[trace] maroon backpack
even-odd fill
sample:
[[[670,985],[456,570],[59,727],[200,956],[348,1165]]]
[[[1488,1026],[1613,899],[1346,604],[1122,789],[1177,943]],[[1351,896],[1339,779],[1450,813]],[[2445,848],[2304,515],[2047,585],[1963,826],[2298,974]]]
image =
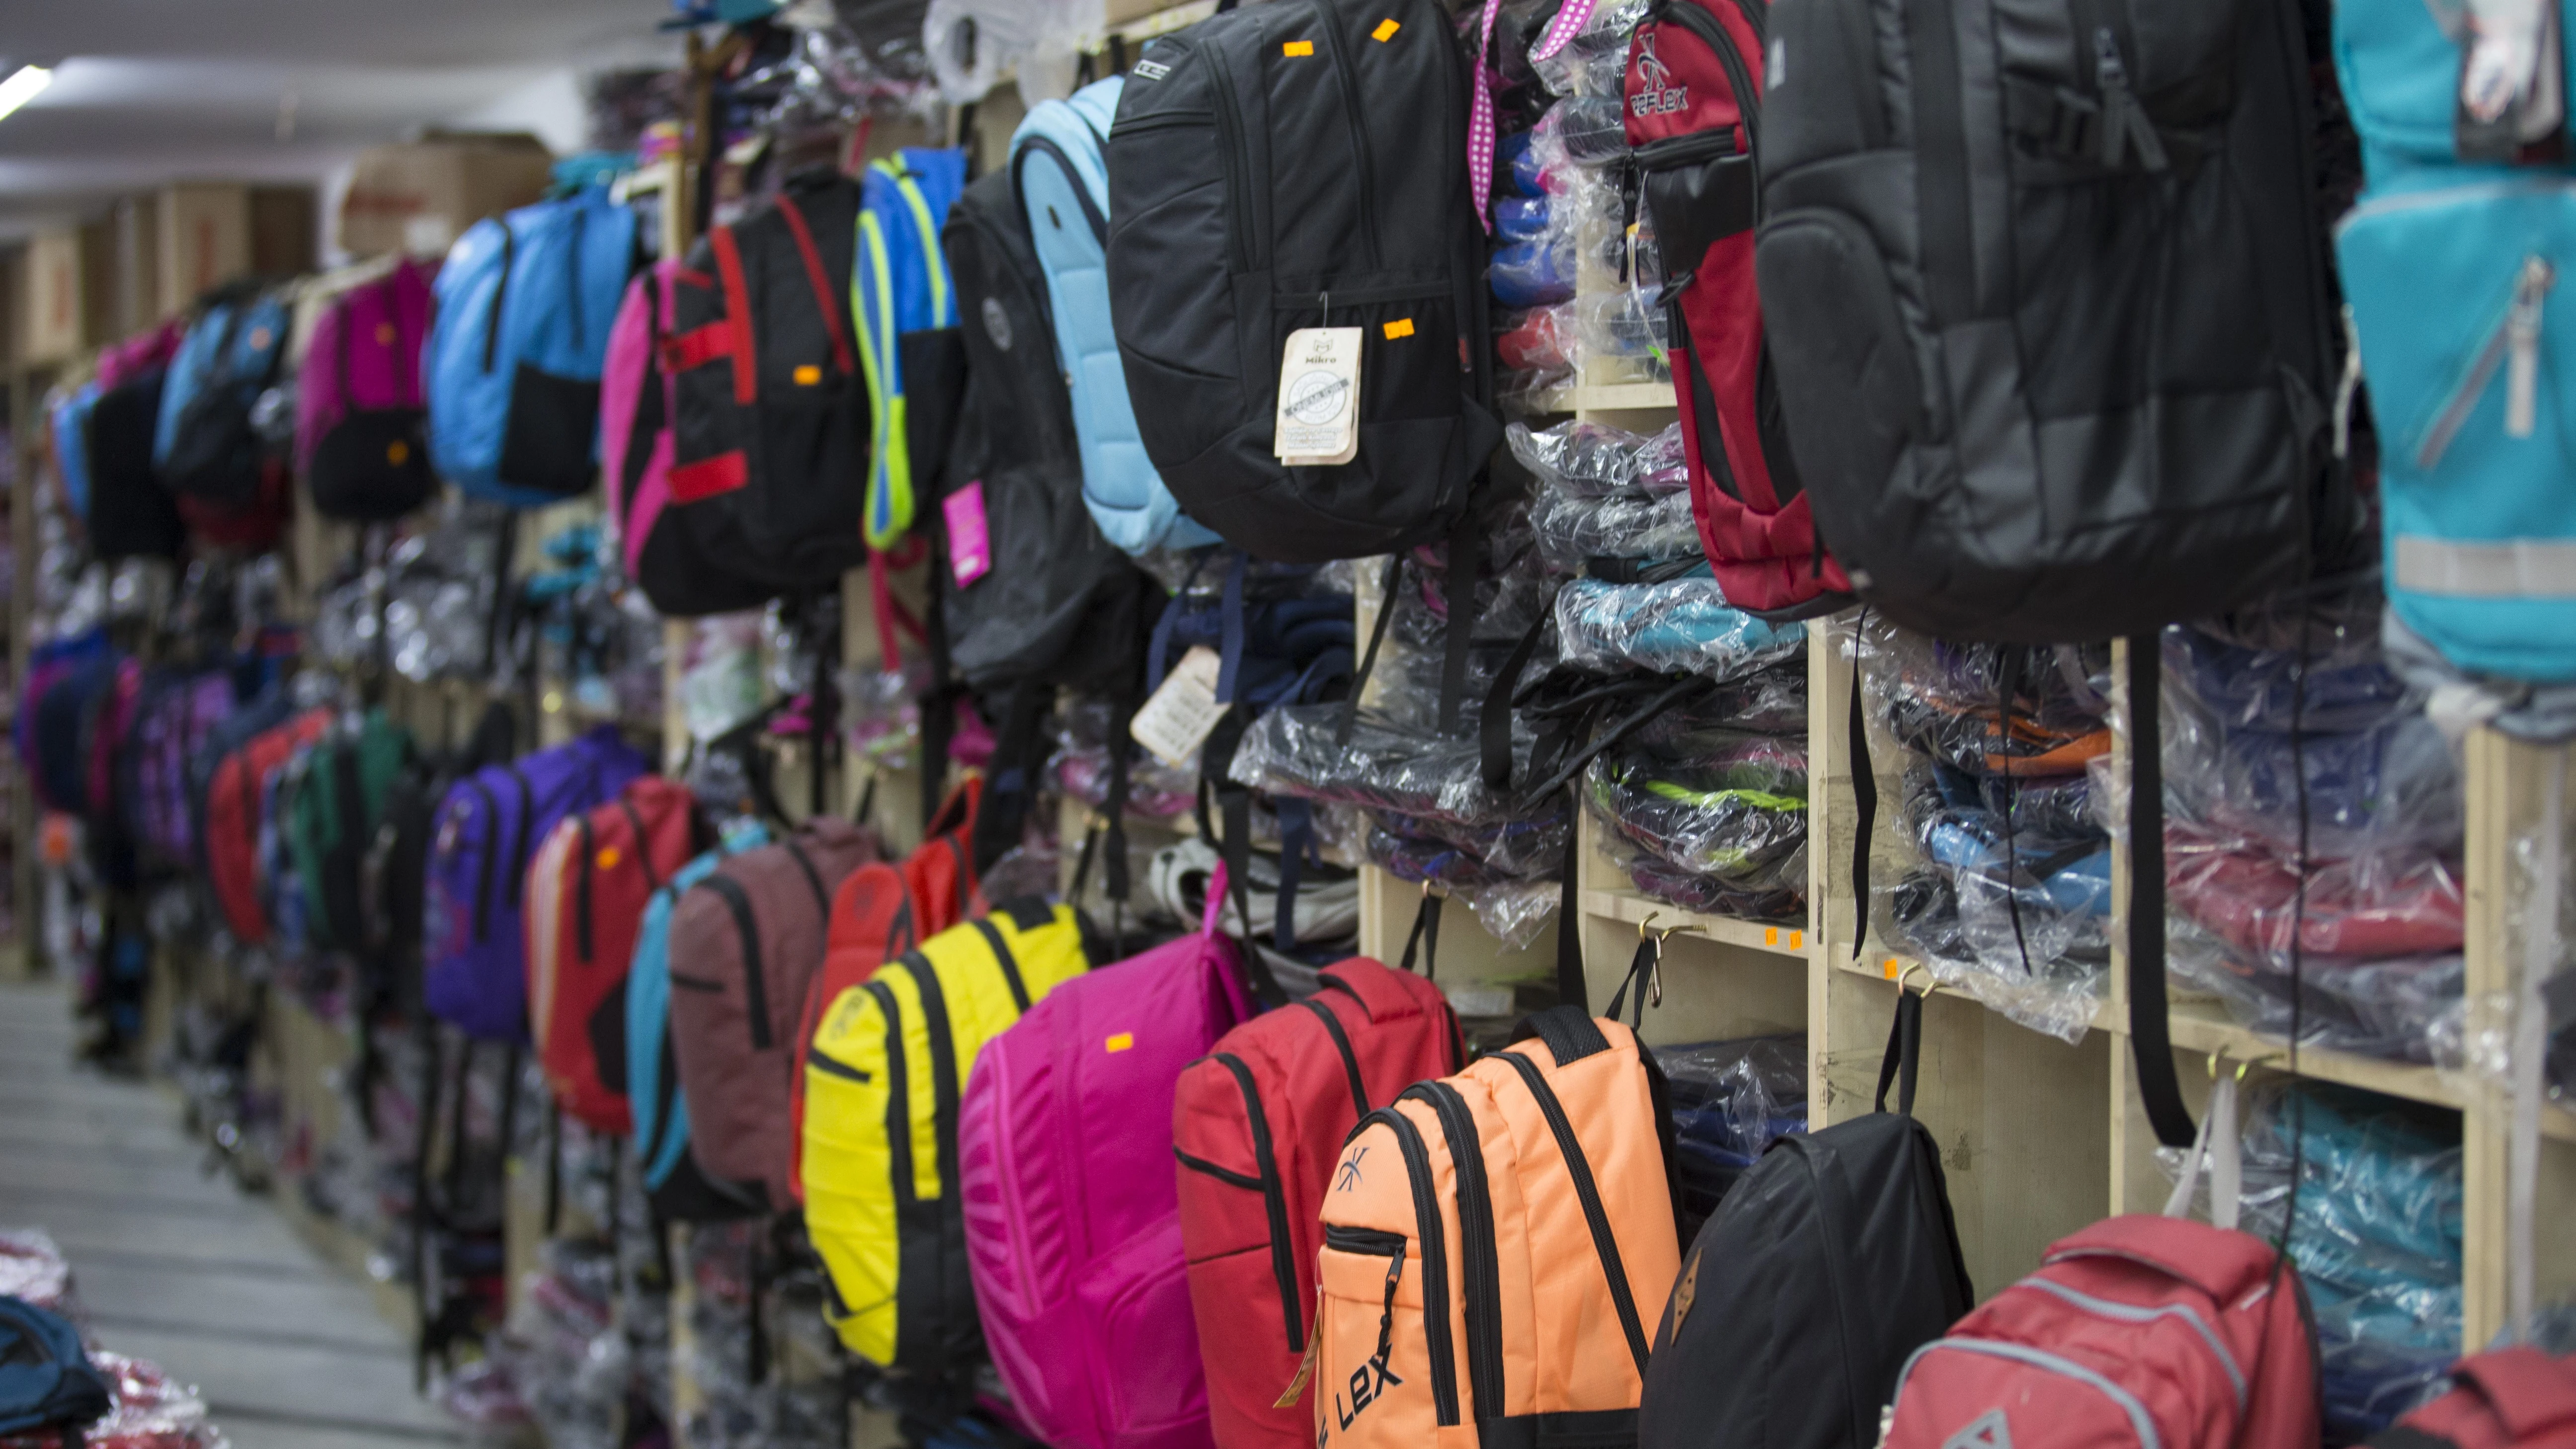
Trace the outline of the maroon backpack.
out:
[[[1759,180],[1753,152],[1759,135],[1767,0],[1659,0],[1632,36],[1625,86],[1625,127],[1639,199],[1663,261],[1671,365],[1700,538],[1728,603],[1776,620],[1831,613],[1852,601],[1849,580],[1818,537],[1794,461],[1764,334],[1753,266]]]
[[[810,984],[825,960],[831,900],[842,880],[881,856],[875,836],[835,817],[810,819],[784,840],[732,856],[678,898],[669,927],[669,1035],[689,1116],[691,1155],[701,1173],[775,1212],[792,1209],[793,1081],[799,1023]]]

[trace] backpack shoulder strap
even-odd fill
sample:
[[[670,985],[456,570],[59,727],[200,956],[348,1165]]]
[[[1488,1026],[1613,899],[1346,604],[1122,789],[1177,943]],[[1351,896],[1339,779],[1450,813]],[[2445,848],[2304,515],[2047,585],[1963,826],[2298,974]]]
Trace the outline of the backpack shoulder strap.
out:
[[[2529,1346],[2519,1346],[2471,1356],[2459,1362],[2452,1370],[2454,1377],[2472,1386],[2483,1397],[2516,1443],[2535,1441],[2547,1432],[2576,1425],[2576,1365]]]

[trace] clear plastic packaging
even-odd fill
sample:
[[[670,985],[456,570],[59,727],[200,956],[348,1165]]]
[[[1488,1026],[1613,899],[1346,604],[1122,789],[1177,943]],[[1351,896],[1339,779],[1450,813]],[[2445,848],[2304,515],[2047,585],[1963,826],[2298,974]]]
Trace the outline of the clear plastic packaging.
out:
[[[54,1240],[40,1227],[0,1229],[0,1296],[14,1297],[78,1322],[83,1318],[69,1263]]]
[[[1549,91],[1558,95],[1617,96],[1621,91],[1630,36],[1649,8],[1648,0],[1603,0],[1563,49],[1544,59],[1533,58],[1532,67]]]
[[[1110,705],[1097,697],[1082,697],[1063,715],[1057,734],[1057,751],[1050,768],[1062,794],[1096,808],[1105,808],[1112,780],[1108,743],[1111,730]],[[1167,765],[1142,747],[1131,745],[1129,753],[1129,791],[1125,808],[1130,814],[1170,820],[1192,809],[1199,773],[1196,751],[1179,766]]]
[[[1308,861],[1302,867],[1293,910],[1297,939],[1301,947],[1350,941],[1358,928],[1359,892],[1356,874]],[[1157,851],[1144,878],[1154,899],[1171,919],[1193,928],[1203,918],[1207,889],[1219,860],[1218,850],[1203,840],[1191,836]],[[1276,920],[1279,860],[1275,852],[1252,852],[1247,897],[1253,935],[1266,940],[1273,936]],[[1239,927],[1231,902],[1224,907],[1224,926],[1231,931]]]
[[[1688,468],[1678,421],[1650,437],[1596,422],[1567,420],[1539,430],[1517,421],[1506,427],[1506,440],[1515,458],[1537,478],[1542,488],[1573,496],[1600,497],[1640,491],[1662,494],[1683,493],[1688,486]]]
[[[1576,259],[1572,250],[1553,245],[1545,232],[1536,237],[1510,243],[1494,252],[1487,275],[1495,298],[1507,308],[1546,307],[1571,300],[1575,294]]]
[[[1608,672],[1638,667],[1653,672],[1691,672],[1726,678],[1747,673],[1794,654],[1805,645],[1802,623],[1772,624],[1728,605],[1715,580],[1703,568],[1691,575],[1659,583],[1615,584],[1593,579],[1570,580],[1556,597],[1556,619],[1564,662],[1580,667]]]
[[[1542,556],[1550,567],[1565,574],[1577,573],[1588,559],[1605,558],[1654,563],[1701,557],[1701,545],[1690,497],[1686,492],[1658,494],[1632,493],[1607,496],[1582,496],[1550,488],[1541,490],[1532,503],[1530,520]]]
[[[1583,792],[1588,809],[1623,839],[1690,875],[1703,877],[1724,890],[1771,904],[1761,914],[1769,918],[1794,912],[1806,886],[1807,759],[1804,740],[1707,729],[1679,735],[1669,741],[1605,751],[1587,767]]]
[[[2353,957],[2304,953],[2298,971],[2301,1044],[2421,1063],[2434,1061],[2433,1039],[2441,1023],[2456,1011],[2465,985],[2465,958],[2460,954]],[[2292,977],[2285,957],[2268,957],[2234,947],[2186,920],[2169,925],[2167,968],[2176,982],[2218,995],[2236,1021],[2266,1036],[2287,1041],[2292,1028]]]
[[[1477,828],[1504,824],[1519,814],[1514,801],[1484,785],[1478,741],[1471,735],[1443,737],[1395,727],[1373,710],[1360,710],[1347,746],[1335,738],[1347,707],[1338,703],[1280,706],[1265,713],[1247,728],[1229,772],[1235,781],[1271,793],[1429,818],[1446,826]],[[1525,764],[1529,747],[1527,737],[1516,730],[1516,757]]]
[[[1605,93],[1567,96],[1551,106],[1531,131],[1531,150],[1544,174],[1559,174],[1570,168],[1599,168],[1624,160],[1627,153],[1624,108],[1615,82]]]
[[[69,1437],[57,1429],[19,1435],[0,1435],[0,1449],[59,1449],[62,1444],[75,1443],[87,1449],[228,1449],[229,1439],[209,1418],[207,1405],[194,1389],[175,1383],[157,1363],[95,1348],[88,1354],[92,1365],[108,1383],[111,1407],[108,1413]]]
[[[1507,398],[1543,391],[1570,382],[1577,357],[1578,339],[1574,304],[1569,302],[1498,316],[1494,344],[1504,374],[1499,389]]]
[[[1807,1042],[1801,1033],[1656,1048],[1653,1055],[1668,1081],[1683,1210],[1692,1217],[1705,1221],[1737,1179],[1754,1164],[1773,1140],[1807,1130]]]

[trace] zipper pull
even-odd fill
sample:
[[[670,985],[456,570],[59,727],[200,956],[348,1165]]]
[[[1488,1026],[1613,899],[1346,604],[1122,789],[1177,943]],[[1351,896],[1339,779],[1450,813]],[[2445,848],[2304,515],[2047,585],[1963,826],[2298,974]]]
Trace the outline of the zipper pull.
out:
[[[2341,319],[2346,348],[2333,406],[2333,456],[2339,460],[2348,457],[2352,409],[2363,377],[2356,321],[2352,307],[2346,303],[2341,309]]]
[[[2095,32],[2096,79],[2101,95],[2100,164],[2109,169],[2121,168],[2127,141],[2134,138],[2142,167],[2151,172],[2163,172],[2170,164],[2152,123],[2132,91],[2114,30],[2104,25]]]
[[[2505,433],[2511,439],[2524,439],[2533,435],[2536,425],[2539,349],[2543,301],[2554,282],[2554,270],[2545,259],[2536,255],[2525,260],[2507,321],[2508,375]]]
[[[1321,317],[1318,327],[1330,327],[1329,289],[1319,293],[1319,306]]]
[[[1634,152],[1630,151],[1622,154],[1618,168],[1619,178],[1618,183],[1621,206],[1621,234],[1626,243],[1620,251],[1618,281],[1625,285],[1631,274],[1631,259],[1634,253],[1641,184]]]
[[[1390,1363],[1393,1311],[1406,1255],[1400,1250],[1391,1257],[1389,1270],[1385,1281],[1382,1314],[1375,1354],[1370,1361],[1382,1367]]]

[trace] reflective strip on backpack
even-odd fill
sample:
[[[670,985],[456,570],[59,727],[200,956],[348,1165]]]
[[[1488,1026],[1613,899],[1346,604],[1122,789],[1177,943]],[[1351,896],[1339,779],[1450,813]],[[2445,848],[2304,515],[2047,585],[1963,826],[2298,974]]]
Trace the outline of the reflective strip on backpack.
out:
[[[2394,585],[2401,590],[2439,596],[2475,598],[2576,598],[2576,540],[2519,539],[2479,542],[2400,534],[2394,540]]]
[[[892,547],[909,527],[915,512],[907,450],[897,444],[904,437],[903,401],[896,348],[898,335],[893,283],[886,243],[878,216],[863,209],[859,221],[859,247],[866,271],[853,277],[853,315],[858,318],[863,370],[870,397],[874,444],[864,530],[869,548],[881,552]],[[871,313],[864,283],[872,283],[876,305]]]

